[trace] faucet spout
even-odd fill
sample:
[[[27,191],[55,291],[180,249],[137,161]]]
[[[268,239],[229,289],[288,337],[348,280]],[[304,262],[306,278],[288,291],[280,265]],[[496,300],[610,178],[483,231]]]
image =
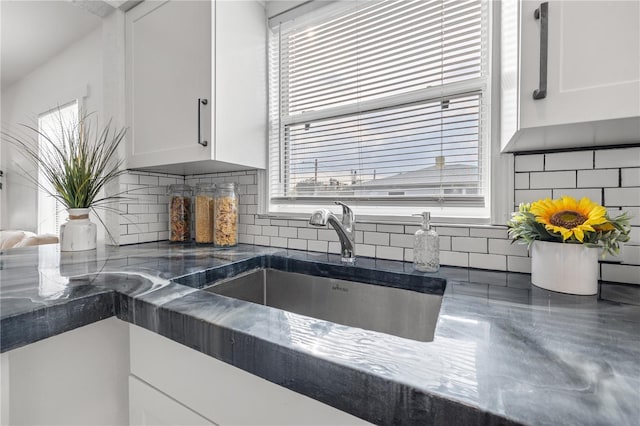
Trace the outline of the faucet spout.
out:
[[[355,262],[355,216],[352,210],[346,204],[336,201],[335,203],[342,206],[343,210],[342,220],[340,221],[337,216],[327,209],[320,209],[312,213],[309,224],[313,226],[324,227],[330,223],[338,235],[341,245],[341,258],[342,262],[351,264]]]

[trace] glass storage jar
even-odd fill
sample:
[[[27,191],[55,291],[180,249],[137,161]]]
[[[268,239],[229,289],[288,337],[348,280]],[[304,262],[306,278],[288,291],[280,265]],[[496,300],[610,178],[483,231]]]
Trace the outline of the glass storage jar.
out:
[[[169,207],[169,240],[172,242],[187,242],[191,241],[191,229],[192,206],[191,207],[192,188],[188,185],[177,184],[175,185],[170,185],[168,189],[168,195],[170,196]]]
[[[196,243],[213,243],[214,215],[215,184],[196,184],[195,205],[195,239]]]
[[[214,218],[214,243],[216,247],[229,247],[237,245],[238,241],[238,204],[239,198],[235,183],[223,183],[216,186],[216,190]]]

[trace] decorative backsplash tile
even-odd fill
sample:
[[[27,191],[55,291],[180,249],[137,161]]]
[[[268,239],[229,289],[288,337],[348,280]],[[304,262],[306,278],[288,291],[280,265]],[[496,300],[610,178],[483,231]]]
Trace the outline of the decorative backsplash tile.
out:
[[[622,209],[633,215],[632,241],[625,246],[620,257],[601,262],[601,278],[609,281],[640,284],[640,147],[592,150],[539,154],[523,154],[515,156],[515,203],[533,201],[545,197],[556,198],[566,194],[578,197],[587,196],[608,207],[610,214],[618,214]],[[120,228],[120,245],[168,239],[168,223],[166,185],[184,183],[194,186],[198,183],[237,182],[240,196],[239,242],[243,243],[313,251],[339,253],[340,247],[335,230],[311,228],[305,220],[293,220],[258,216],[258,188],[256,171],[244,171],[182,176],[130,171],[121,182],[121,190],[126,191],[132,199],[121,202],[122,217]],[[445,225],[435,227],[440,236],[440,262],[444,265],[529,273],[531,266],[526,246],[511,244],[505,227]],[[356,227],[357,255],[385,259],[413,261],[413,234],[417,229],[416,225],[372,223],[358,221]]]

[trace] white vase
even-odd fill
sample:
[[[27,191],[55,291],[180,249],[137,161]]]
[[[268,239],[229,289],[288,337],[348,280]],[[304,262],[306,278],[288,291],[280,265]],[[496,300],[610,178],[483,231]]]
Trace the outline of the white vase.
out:
[[[595,295],[598,291],[598,257],[600,252],[600,248],[589,248],[581,244],[576,244],[534,241],[531,254],[532,262],[532,283],[537,286],[551,291],[579,295]]]
[[[66,222],[60,226],[60,243],[61,251],[65,252],[76,251],[80,251],[96,249],[97,243],[97,228],[96,224],[92,223],[89,218],[89,208],[77,208],[75,209],[67,209],[69,216]]]

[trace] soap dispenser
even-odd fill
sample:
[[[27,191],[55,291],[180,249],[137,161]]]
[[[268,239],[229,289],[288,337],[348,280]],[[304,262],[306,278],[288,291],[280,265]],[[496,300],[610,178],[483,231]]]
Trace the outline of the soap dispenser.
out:
[[[423,272],[436,272],[439,268],[439,235],[431,228],[430,219],[430,213],[425,211],[420,214],[413,215],[422,217],[422,222],[421,229],[415,232],[414,241],[414,266],[416,270]]]

